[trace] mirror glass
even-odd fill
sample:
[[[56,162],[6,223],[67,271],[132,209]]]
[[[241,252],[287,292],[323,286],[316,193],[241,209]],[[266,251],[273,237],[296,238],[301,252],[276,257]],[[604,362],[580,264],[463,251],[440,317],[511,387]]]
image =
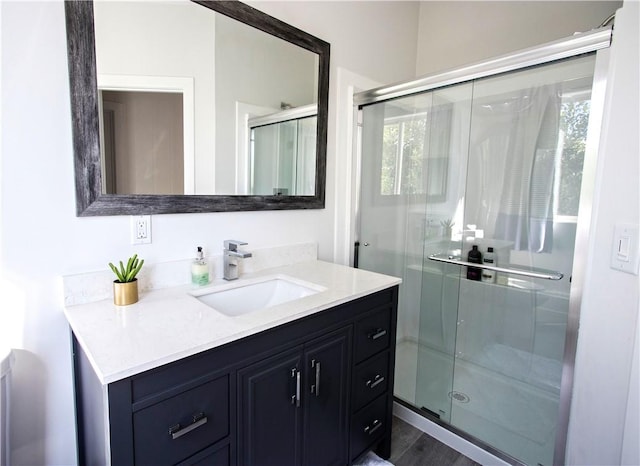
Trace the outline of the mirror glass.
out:
[[[65,2],[74,129],[78,215],[96,215],[308,208],[324,208],[329,44],[239,2],[179,1],[119,2],[78,2]]]
[[[248,120],[265,115],[276,116],[282,111],[317,103],[318,55],[245,24],[191,2],[100,2],[94,4],[97,79],[100,101],[102,156],[103,172],[103,192],[111,194],[264,194],[313,194],[315,172],[307,172],[308,180],[295,180],[295,159],[290,153],[295,143],[288,128],[297,126],[295,121],[270,126],[270,131],[255,131],[252,140]],[[312,136],[313,156],[315,160],[315,121],[307,118],[304,125],[306,133]],[[252,144],[262,149],[257,166],[251,155]],[[295,189],[306,184],[307,190]]]

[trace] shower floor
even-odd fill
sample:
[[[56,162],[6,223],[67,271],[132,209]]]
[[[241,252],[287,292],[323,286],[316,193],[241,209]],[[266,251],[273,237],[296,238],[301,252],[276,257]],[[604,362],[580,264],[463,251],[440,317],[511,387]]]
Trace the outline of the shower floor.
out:
[[[555,435],[555,421],[559,400],[558,391],[554,384],[546,384],[538,382],[534,384],[505,375],[505,371],[521,357],[515,349],[508,354],[504,348],[499,348],[506,355],[501,361],[502,370],[493,370],[470,361],[457,359],[454,373],[452,356],[423,346],[412,340],[399,340],[396,351],[395,396],[419,408],[424,407],[440,415],[441,419],[508,454],[528,464],[545,466],[552,464]],[[544,360],[536,365],[548,365],[549,361]],[[488,349],[488,356],[492,355],[492,349]]]

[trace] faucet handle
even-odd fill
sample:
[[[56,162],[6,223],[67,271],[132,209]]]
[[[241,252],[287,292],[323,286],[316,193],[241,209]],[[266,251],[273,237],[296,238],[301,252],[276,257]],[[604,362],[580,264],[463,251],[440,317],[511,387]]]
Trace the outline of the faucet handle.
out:
[[[224,248],[229,250],[230,251],[236,251],[239,246],[247,245],[248,243],[243,241],[233,240],[224,240]]]

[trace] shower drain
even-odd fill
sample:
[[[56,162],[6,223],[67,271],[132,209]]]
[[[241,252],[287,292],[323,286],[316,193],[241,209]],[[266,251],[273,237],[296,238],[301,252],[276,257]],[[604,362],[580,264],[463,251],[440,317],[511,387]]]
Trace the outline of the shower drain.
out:
[[[467,403],[470,401],[470,397],[467,395],[461,392],[456,391],[452,391],[448,393],[448,396],[452,399],[457,401],[461,403]]]

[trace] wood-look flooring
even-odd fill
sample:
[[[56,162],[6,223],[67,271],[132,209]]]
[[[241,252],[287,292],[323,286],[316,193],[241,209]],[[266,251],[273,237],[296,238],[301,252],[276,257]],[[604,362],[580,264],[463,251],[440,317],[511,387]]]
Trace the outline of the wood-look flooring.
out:
[[[479,464],[409,424],[394,416],[393,420],[392,431],[391,456],[389,460],[394,466],[480,466]]]

